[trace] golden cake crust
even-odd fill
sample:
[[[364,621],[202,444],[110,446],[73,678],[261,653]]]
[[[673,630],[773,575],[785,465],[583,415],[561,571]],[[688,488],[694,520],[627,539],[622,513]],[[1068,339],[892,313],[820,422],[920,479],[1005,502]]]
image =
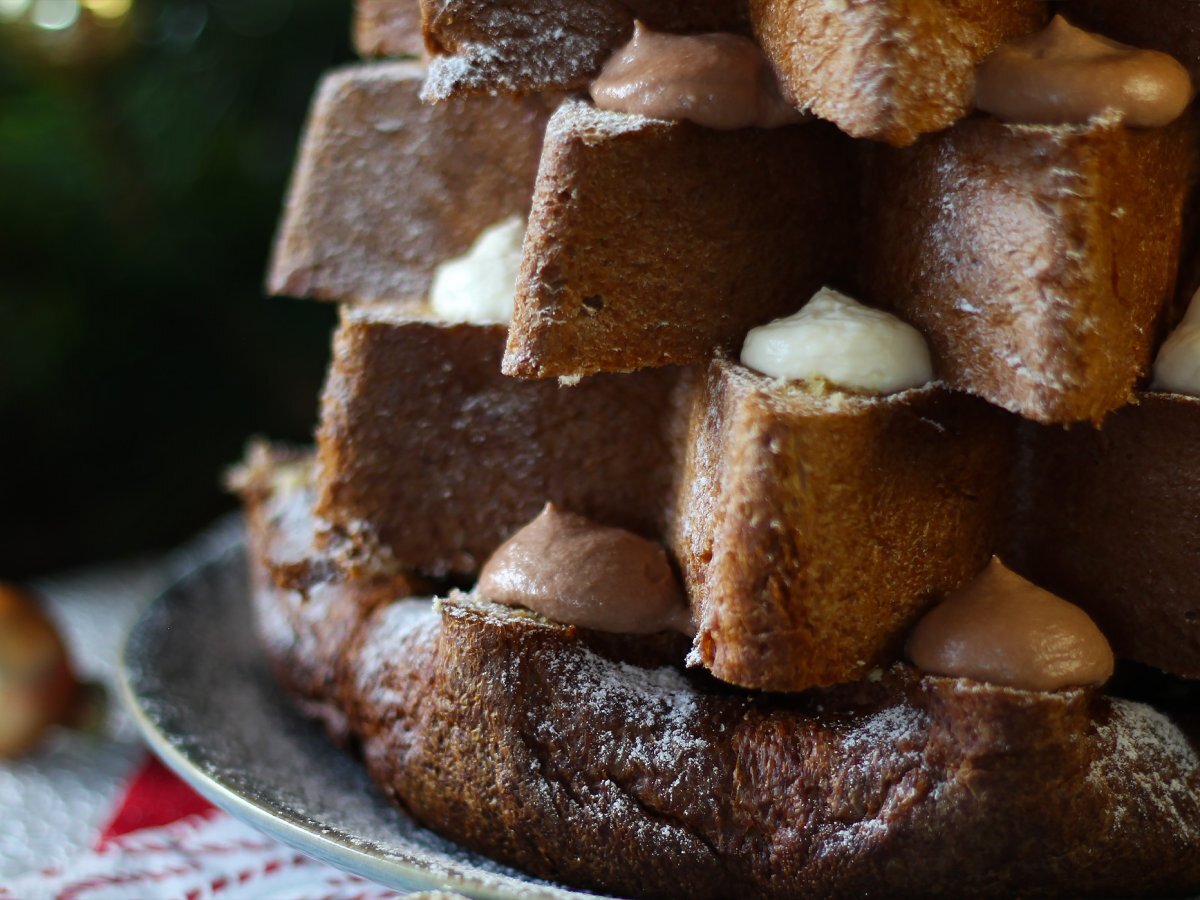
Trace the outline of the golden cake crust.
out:
[[[583,100],[565,101],[548,126],[527,235],[504,371],[522,377],[570,376],[674,364],[707,363],[715,348],[736,348],[750,327],[794,311],[821,285],[845,280],[853,255],[857,224],[857,148],[828,125],[809,123],[777,129],[712,130],[686,122],[669,122],[598,110]]]
[[[896,311],[926,333],[939,375],[951,386],[1040,422],[1099,421],[1110,411],[1132,400],[1135,383],[1146,373],[1165,310],[1171,302],[1180,255],[1182,212],[1192,183],[1195,159],[1195,129],[1189,116],[1163,129],[1136,130],[1103,121],[1086,126],[1016,126],[978,115],[904,150],[886,150],[874,155],[869,182],[864,253],[868,293],[873,302]]]
[[[636,373],[591,376],[576,386],[508,378],[497,371],[505,327],[432,322],[371,308],[344,313],[322,405],[316,511],[340,539],[384,557],[405,572],[474,576],[494,550],[548,503],[666,542],[680,568],[699,630],[695,657],[721,679],[745,687],[787,691],[856,680],[893,659],[910,624],[931,601],[971,579],[999,546],[1012,460],[1014,418],[982,401],[935,386],[881,399],[836,392],[816,397],[803,386],[766,378],[722,358],[705,369],[658,368]]]
[[[391,57],[424,55],[425,50],[421,24],[422,15],[419,0],[355,0],[353,27],[354,50],[362,57]]]
[[[830,121],[849,134],[904,145],[923,133],[941,130],[966,114],[971,106],[975,65],[1003,40],[1036,30],[1048,17],[1044,0],[854,0],[836,3],[807,0],[707,0],[693,4],[674,0],[589,0],[585,2],[530,0],[422,0],[426,42],[433,59],[426,97],[435,101],[467,95],[586,89],[609,56],[630,38],[635,18],[656,30],[680,33],[723,31],[755,36],[777,74],[787,97],[797,106]]]
[[[506,326],[424,321],[383,307],[344,312],[325,389],[319,433],[318,514],[353,541],[379,545],[397,565],[426,574],[474,574],[498,546],[550,502],[606,523],[652,536],[660,530],[671,482],[668,406],[679,373],[671,367],[628,376],[599,375],[574,386],[510,379],[500,372]]]
[[[717,359],[693,388],[687,456],[677,472],[677,506],[668,541],[680,562],[698,626],[694,655],[720,679],[746,687],[785,692],[856,680],[896,658],[908,629],[933,600],[966,583],[981,570],[999,543],[1013,457],[1015,419],[984,403],[935,385],[887,397],[859,396],[832,391],[825,397],[809,397],[804,386],[764,377],[730,361]]]
[[[1047,5],[1041,0],[847,0],[832,3],[815,0],[749,0],[755,33],[779,77],[785,94],[794,104],[832,122],[852,136],[879,140],[900,146],[912,144],[921,134],[943,130],[969,112],[973,103],[974,67],[1004,40],[1034,31],[1045,21]]]
[[[351,743],[350,722],[339,698],[359,629],[370,611],[397,598],[418,594],[426,585],[360,554],[347,544],[329,540],[312,514],[314,498],[312,453],[255,443],[248,448],[245,462],[231,471],[228,481],[243,501],[247,522],[252,581],[252,598],[261,637],[275,677],[305,714],[319,721],[339,744]]]
[[[671,32],[749,32],[745,0],[421,0],[426,44],[433,58],[425,96],[434,102],[461,96],[504,94],[520,95],[547,90],[576,90],[586,88],[613,51],[631,38],[635,18],[654,29]]]

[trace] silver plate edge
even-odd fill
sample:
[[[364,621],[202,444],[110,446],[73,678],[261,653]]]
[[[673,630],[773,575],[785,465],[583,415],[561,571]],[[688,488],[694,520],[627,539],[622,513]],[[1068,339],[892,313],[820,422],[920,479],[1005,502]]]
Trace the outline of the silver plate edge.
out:
[[[175,566],[175,575],[168,587],[141,611],[121,647],[117,684],[120,698],[152,752],[201,796],[232,816],[308,856],[378,884],[401,891],[439,890],[457,893],[478,900],[559,900],[605,896],[536,882],[523,882],[499,873],[486,873],[486,880],[477,876],[437,876],[418,863],[393,859],[383,860],[368,852],[345,845],[336,838],[319,834],[273,809],[253,802],[205,771],[172,743],[142,705],[127,654],[135,635],[148,624],[159,608],[171,602],[172,595],[188,580],[203,576],[203,569],[220,564],[220,559],[233,549],[244,548],[243,541],[229,538],[230,527],[228,522],[178,553],[188,564]],[[445,864],[456,869],[462,862],[447,858]],[[511,884],[512,890],[496,889]]]

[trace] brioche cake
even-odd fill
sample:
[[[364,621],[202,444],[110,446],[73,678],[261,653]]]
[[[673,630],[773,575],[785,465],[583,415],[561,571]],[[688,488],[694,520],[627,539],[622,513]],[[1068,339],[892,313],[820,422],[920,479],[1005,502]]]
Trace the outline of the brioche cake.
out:
[[[717,345],[733,349],[749,328],[790,312],[796,295],[808,295],[826,283],[845,283],[850,270],[856,225],[845,204],[860,177],[852,142],[824,123],[808,122],[773,128],[713,129],[685,121],[663,121],[596,108],[586,100],[569,99],[558,108],[547,127],[517,286],[516,303],[503,368],[506,374],[527,377],[568,377],[706,362]],[[822,173],[820,178],[796,177],[796,171]]]
[[[1191,94],[1185,69],[1172,59],[1163,79],[1179,88],[1161,115],[1134,128],[1101,91],[1084,98],[1078,89],[1068,110],[1026,95],[1017,79],[1038,77],[1034,67],[1057,48],[1070,53],[1099,55],[1124,76],[1144,56],[1146,72],[1155,72],[1161,54],[1114,53],[1103,39],[1083,33],[1058,16],[1047,29],[982,65],[976,91],[997,115],[978,115],[903,150],[883,150],[875,156],[867,210],[864,254],[871,298],[900,312],[928,335],[947,383],[1040,422],[1100,421],[1112,410],[1131,401],[1133,386],[1147,371],[1178,273],[1184,204],[1196,168],[1193,119],[1180,115]]]
[[[246,505],[253,598],[266,657],[297,706],[361,759],[381,792],[435,832],[544,879],[621,896],[1182,896],[1200,892],[1200,590],[1195,524],[1200,502],[1200,301],[1184,313],[1200,267],[1194,233],[1197,132],[1191,104],[1200,8],[1165,0],[1180,27],[1152,35],[1124,3],[955,0],[586,0],[359,0],[354,35],[364,62],[328,76],[314,101],[267,279],[273,292],[342,304],[313,450],[252,446],[229,480]]]

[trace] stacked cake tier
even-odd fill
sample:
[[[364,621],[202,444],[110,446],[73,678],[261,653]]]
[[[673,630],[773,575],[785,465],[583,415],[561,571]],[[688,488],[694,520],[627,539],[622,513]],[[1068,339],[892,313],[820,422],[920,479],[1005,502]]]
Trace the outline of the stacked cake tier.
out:
[[[1185,315],[1200,270],[1191,229],[1198,136],[1189,70],[1200,67],[1200,7],[1166,2],[1185,27],[1153,33],[1121,3],[739,0],[602,0],[362,0],[356,12],[356,43],[365,57],[425,53],[423,60],[365,62],[328,75],[316,96],[270,268],[271,291],[342,304],[314,452],[255,447],[232,479],[249,510],[258,612],[269,657],[290,694],[338,740],[358,748],[379,787],[436,831],[539,875],[594,889],[649,896],[1114,895],[1200,892],[1200,583],[1194,521],[1200,510],[1200,468],[1189,456],[1200,410],[1200,305]]]

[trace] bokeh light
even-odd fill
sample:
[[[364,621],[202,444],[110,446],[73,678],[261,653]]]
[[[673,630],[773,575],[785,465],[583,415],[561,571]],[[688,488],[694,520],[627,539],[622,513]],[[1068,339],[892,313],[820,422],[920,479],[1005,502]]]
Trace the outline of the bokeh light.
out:
[[[0,480],[0,575],[13,578],[168,548],[235,503],[221,489],[219,472],[239,456],[246,437],[257,429],[286,442],[310,440],[335,311],[325,304],[262,301],[260,285],[301,124],[320,71],[349,61],[350,0],[0,0],[0,340],[0,470],[20,475]]]
[[[121,19],[129,13],[132,5],[132,0],[82,0],[82,6],[101,20],[114,20]]]
[[[51,31],[59,31],[69,29],[78,21],[81,10],[78,0],[35,0],[30,15],[31,22],[38,27]]]
[[[15,21],[25,15],[31,4],[32,0],[0,0],[0,21]]]

